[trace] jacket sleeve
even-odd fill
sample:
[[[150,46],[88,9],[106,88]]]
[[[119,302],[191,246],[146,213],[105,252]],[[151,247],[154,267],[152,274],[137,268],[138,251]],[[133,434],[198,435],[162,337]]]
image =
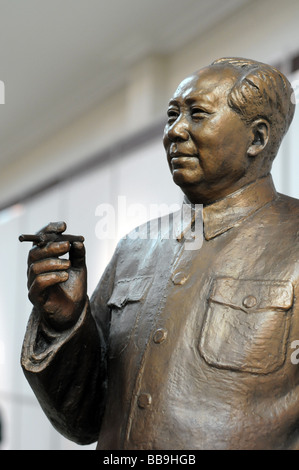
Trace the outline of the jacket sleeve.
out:
[[[107,390],[106,357],[107,342],[109,335],[110,312],[107,303],[113,288],[117,253],[116,251],[90,301],[87,299],[84,309],[76,325],[63,333],[51,331],[41,324],[38,313],[33,309],[27,326],[21,354],[21,363],[24,373],[42,408],[54,427],[67,438],[80,444],[89,444],[96,441],[98,437],[105,405],[105,399]]]

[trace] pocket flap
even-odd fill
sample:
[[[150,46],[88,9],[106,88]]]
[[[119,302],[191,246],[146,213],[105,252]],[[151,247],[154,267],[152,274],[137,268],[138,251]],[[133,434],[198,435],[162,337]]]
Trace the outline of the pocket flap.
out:
[[[231,278],[219,278],[214,281],[209,300],[247,311],[260,309],[279,308],[287,311],[293,304],[293,284],[289,281],[277,280],[238,280]]]
[[[126,303],[140,301],[145,295],[148,289],[150,282],[151,277],[147,276],[139,276],[139,277],[123,279],[116,281],[112,294],[107,304],[110,307],[122,308]]]

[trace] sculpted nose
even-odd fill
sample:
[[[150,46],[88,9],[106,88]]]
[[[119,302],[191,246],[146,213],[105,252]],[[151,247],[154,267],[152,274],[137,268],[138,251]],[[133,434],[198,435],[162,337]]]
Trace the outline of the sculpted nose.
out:
[[[168,134],[168,138],[172,141],[184,141],[188,140],[189,136],[188,128],[188,124],[184,118],[179,118],[181,119],[178,119],[173,123],[169,126],[167,134]]]

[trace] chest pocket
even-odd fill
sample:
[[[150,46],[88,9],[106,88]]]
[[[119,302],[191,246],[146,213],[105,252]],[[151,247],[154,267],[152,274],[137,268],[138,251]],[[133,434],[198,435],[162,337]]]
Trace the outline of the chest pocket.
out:
[[[109,338],[109,357],[111,358],[119,356],[125,349],[129,342],[140,314],[141,308],[141,302],[145,297],[150,285],[151,277],[145,276],[138,277],[118,280],[115,284],[112,294],[107,304],[111,309],[110,335]]]
[[[286,340],[288,335],[290,323],[290,317],[287,313],[293,303],[293,285],[288,281],[237,280],[230,278],[220,278],[214,280],[199,343],[199,351],[207,363],[215,367],[264,374],[273,372],[283,365],[286,355]]]

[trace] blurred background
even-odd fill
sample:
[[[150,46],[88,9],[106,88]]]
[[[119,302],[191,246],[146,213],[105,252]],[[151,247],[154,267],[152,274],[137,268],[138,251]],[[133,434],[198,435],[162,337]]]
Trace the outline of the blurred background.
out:
[[[50,221],[65,220],[68,226],[67,232],[85,235],[88,267],[88,290],[91,294],[111,256],[119,238],[135,226],[149,218],[152,204],[164,205],[164,209],[182,201],[180,190],[172,182],[165,159],[162,138],[168,102],[178,83],[189,74],[222,56],[238,56],[256,59],[279,67],[299,90],[299,0],[77,0],[0,0],[0,79],[4,85],[5,104],[0,104],[0,383],[1,450],[94,449],[95,445],[80,447],[59,435],[48,422],[26,382],[19,364],[21,346],[31,308],[26,289],[26,260],[30,245],[18,241],[19,233],[34,233]],[[296,112],[291,129],[284,141],[273,168],[273,177],[278,191],[299,198],[298,130],[299,118]],[[114,209],[115,223],[105,228],[103,207]]]

